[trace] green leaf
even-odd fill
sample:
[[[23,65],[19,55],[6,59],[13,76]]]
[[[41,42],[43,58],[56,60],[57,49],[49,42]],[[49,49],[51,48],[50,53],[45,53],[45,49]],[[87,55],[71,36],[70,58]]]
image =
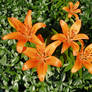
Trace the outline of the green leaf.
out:
[[[52,29],[53,34],[57,34],[58,32],[54,29],[52,27],[51,31]]]
[[[0,60],[0,64],[5,65],[6,65],[7,58],[5,54]]]
[[[92,74],[90,74],[87,72],[85,72],[83,76],[83,79],[86,80],[92,80]]]
[[[65,67],[64,72],[66,72],[70,70],[71,70],[71,69],[73,65],[70,63],[71,64],[67,64],[69,65]]]
[[[1,49],[0,50],[0,56],[4,55],[5,51]]]

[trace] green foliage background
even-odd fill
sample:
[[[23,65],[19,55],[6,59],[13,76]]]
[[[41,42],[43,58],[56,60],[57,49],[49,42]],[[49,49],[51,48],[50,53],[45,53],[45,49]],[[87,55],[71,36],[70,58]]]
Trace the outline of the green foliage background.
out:
[[[45,40],[47,40],[47,44],[51,43],[50,38],[53,35],[58,32],[61,32],[60,24],[59,23],[60,19],[66,20],[65,21],[69,24],[75,23],[74,22],[74,17],[71,18],[73,19],[69,19],[67,18],[67,14],[66,12],[62,10],[62,7],[67,5],[69,1],[77,2],[76,1],[78,0],[0,0],[0,92],[92,92],[92,75],[88,73],[88,71],[83,67],[81,70],[74,74],[73,75],[70,71],[74,63],[75,59],[76,58],[72,55],[72,51],[71,48],[64,53],[65,54],[60,54],[60,50],[62,45],[56,49],[55,53],[53,54],[56,56],[63,62],[63,67],[59,68],[48,66],[48,71],[44,82],[40,82],[37,76],[36,70],[35,69],[31,69],[27,71],[22,71],[23,62],[24,63],[29,58],[22,54],[18,54],[16,50],[16,40],[2,40],[1,37],[2,37],[8,33],[15,31],[15,29],[10,26],[7,20],[8,17],[15,17],[19,19],[19,20],[23,22],[26,14],[29,9],[33,10],[32,11],[32,20],[33,24],[37,22],[42,22],[46,23],[47,27],[45,29],[41,29],[37,32],[42,34]],[[82,27],[80,33],[86,33],[90,38],[90,40],[89,41],[85,40],[86,45],[92,43],[92,1],[90,0],[80,0],[80,5],[79,7],[81,8],[82,12],[79,16],[82,21]],[[29,46],[34,47],[34,45],[32,44],[28,44]]]

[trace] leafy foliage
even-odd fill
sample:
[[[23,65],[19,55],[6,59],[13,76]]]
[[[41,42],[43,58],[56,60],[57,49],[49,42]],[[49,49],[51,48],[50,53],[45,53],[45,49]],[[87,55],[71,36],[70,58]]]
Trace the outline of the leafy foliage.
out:
[[[49,40],[52,35],[58,32],[61,32],[61,29],[59,23],[60,19],[64,19],[67,22],[74,22],[73,19],[67,19],[67,14],[62,9],[63,6],[67,5],[70,0],[24,0],[0,0],[0,91],[3,92],[79,92],[77,91],[82,92],[91,92],[92,88],[92,75],[88,73],[89,72],[85,70],[85,68],[82,69],[78,72],[74,74],[72,74],[70,70],[74,63],[75,59],[76,58],[72,55],[72,51],[70,47],[64,54],[60,54],[61,46],[57,48],[54,54],[56,56],[63,62],[64,62],[63,67],[59,68],[52,67],[48,66],[48,70],[45,81],[44,82],[40,82],[36,76],[37,74],[35,69],[33,69],[26,71],[23,72],[22,69],[23,63],[29,58],[22,54],[18,54],[16,51],[16,41],[14,40],[2,40],[1,37],[2,37],[6,34],[15,31],[9,24],[7,20],[8,17],[15,17],[22,21],[24,20],[25,14],[30,8],[32,11],[32,20],[33,24],[36,22],[42,22],[46,23],[47,27],[46,29],[42,29],[37,33],[41,33],[47,42],[50,43],[50,41]],[[80,7],[82,10],[82,14],[80,14],[80,19],[82,19],[82,27],[81,32],[86,33],[87,33],[90,38],[91,39],[87,42],[86,40],[86,44],[90,44],[88,43],[92,42],[92,31],[91,33],[92,27],[92,10],[91,5],[92,7],[92,1],[90,0],[81,0],[80,3]],[[31,44],[27,43],[28,46],[34,47],[34,44]]]

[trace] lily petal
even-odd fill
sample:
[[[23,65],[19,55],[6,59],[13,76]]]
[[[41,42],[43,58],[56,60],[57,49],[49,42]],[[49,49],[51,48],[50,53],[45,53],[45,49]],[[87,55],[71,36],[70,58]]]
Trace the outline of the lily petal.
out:
[[[58,33],[59,34],[55,34],[55,35],[51,37],[51,40],[56,40],[65,41],[66,40],[66,36],[64,34]]]
[[[55,56],[51,56],[47,58],[46,61],[47,64],[50,65],[58,67],[61,67],[62,65],[61,61],[57,58]]]
[[[20,54],[23,50],[24,46],[27,41],[20,40],[17,42],[17,47],[16,45],[17,48],[17,50]]]
[[[75,15],[76,20],[79,20],[79,16],[77,14],[73,13],[74,17]]]
[[[41,82],[44,81],[44,78],[46,74],[47,70],[47,64],[43,62],[39,64],[37,68],[37,71],[39,79]]]
[[[30,30],[32,27],[32,20],[31,15],[32,11],[30,9],[27,13],[24,23],[25,25],[29,26]]]
[[[62,9],[68,12],[69,12],[69,8],[67,7],[63,7]]]
[[[85,34],[78,34],[74,36],[73,39],[74,40],[78,40],[85,39],[89,39],[89,37]]]
[[[61,48],[61,53],[64,53],[70,46],[71,45],[67,43],[67,41],[65,41],[64,43],[63,41],[62,50]]]
[[[16,30],[22,33],[25,33],[26,32],[26,28],[24,24],[17,19],[13,17],[12,18],[8,18],[8,20],[11,26],[15,28]]]
[[[78,2],[80,1],[77,1],[74,6],[73,9],[77,9],[80,3]]]
[[[73,3],[71,2],[69,2],[69,6],[71,10],[73,7]]]
[[[36,45],[36,47],[37,51],[41,54],[43,54],[45,50],[45,44],[43,42],[43,45]]]
[[[79,45],[75,42],[74,41],[71,43],[71,47],[73,48],[73,55],[76,56],[78,54],[79,50]]]
[[[83,64],[88,70],[92,75],[92,63],[90,62],[84,61]]]
[[[75,13],[81,13],[81,10],[79,9],[74,10]]]
[[[40,41],[44,43],[44,39],[41,34],[38,34],[37,37],[38,37]]]
[[[23,71],[28,70],[28,69],[37,67],[37,66],[39,62],[39,60],[38,60],[34,58],[35,59],[31,59],[25,62],[22,69]]]
[[[86,57],[88,61],[91,61],[92,59],[92,44],[91,44],[87,46],[84,51],[84,55],[86,56],[88,57]]]
[[[34,24],[31,30],[31,31],[34,35],[40,28],[42,28],[46,27],[46,24],[42,23],[38,23]]]
[[[68,27],[67,23],[62,20],[60,20],[60,24],[63,32],[66,36],[67,35],[69,31],[69,27]]]
[[[85,54],[89,52],[91,52],[92,54],[92,43],[86,47],[84,51]]]
[[[87,61],[92,63],[92,54],[89,54],[86,58]]]
[[[81,48],[80,53],[83,53],[84,51],[84,41],[83,40],[79,40],[79,41],[81,44]]]
[[[10,33],[6,35],[2,38],[3,40],[12,39],[21,40],[25,40],[27,38],[23,38],[25,37],[19,32],[14,32]]]
[[[76,22],[71,26],[70,31],[70,35],[71,37],[79,33],[81,26],[81,20],[76,20]]]
[[[54,52],[57,47],[61,44],[61,41],[56,41],[50,44],[46,47],[45,52],[46,56],[51,56]]]
[[[79,59],[76,59],[75,63],[71,71],[73,73],[74,73],[81,69],[82,67],[82,63],[83,62],[79,61]]]
[[[32,35],[30,39],[28,40],[31,42],[37,45],[42,45],[43,44],[36,35]]]
[[[68,18],[71,18],[73,14],[71,13],[69,13],[68,16]]]
[[[36,49],[34,48],[28,47],[23,51],[23,55],[24,54],[29,57],[32,58],[34,58],[38,56],[38,53]]]

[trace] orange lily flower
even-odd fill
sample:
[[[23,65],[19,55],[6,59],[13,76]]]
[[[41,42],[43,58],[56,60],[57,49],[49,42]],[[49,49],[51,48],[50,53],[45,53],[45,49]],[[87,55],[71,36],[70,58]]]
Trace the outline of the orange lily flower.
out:
[[[71,18],[73,14],[76,18],[77,19],[79,19],[78,15],[75,13],[81,13],[81,10],[79,9],[77,9],[79,5],[79,1],[78,1],[74,4],[74,6],[72,2],[69,2],[69,7],[63,7],[63,10],[67,11],[68,13],[69,11],[68,18]]]
[[[64,34],[60,33],[54,35],[54,37],[53,35],[51,39],[54,40],[58,40],[62,42],[63,42],[61,53],[62,53],[67,50],[70,46],[73,48],[73,55],[75,55],[76,56],[79,50],[79,45],[75,42],[76,40],[85,39],[89,39],[87,35],[82,33],[80,34],[78,34],[80,30],[81,26],[81,20],[76,20],[76,21],[70,28],[69,30],[69,28],[67,24],[68,23],[66,23],[62,20],[60,20],[60,23],[63,33]]]
[[[88,45],[85,49],[84,51],[84,42],[81,40],[80,39],[81,45],[81,49],[77,56],[75,63],[71,71],[73,73],[75,73],[76,72],[84,66],[88,69],[88,70],[92,75],[92,44]]]
[[[47,46],[46,47],[44,42],[42,46],[38,45],[36,45],[36,48],[27,47],[26,50],[23,51],[24,54],[30,58],[29,60],[24,63],[22,70],[27,70],[31,68],[37,68],[37,70],[38,76],[40,81],[44,81],[44,78],[46,74],[47,70],[47,65],[53,65],[51,66],[61,67],[62,65],[61,61],[57,58],[54,56],[52,56],[53,53],[58,45],[60,45],[60,41],[56,41],[52,43]],[[41,35],[38,36],[41,41],[43,42],[43,39]]]
[[[21,22],[17,19],[13,17],[12,18],[8,18],[8,20],[11,25],[11,26],[15,28],[17,32],[13,32],[6,35],[2,38],[3,40],[10,39],[14,39],[18,40],[17,46],[17,50],[20,54],[22,52],[24,45],[27,41],[29,41],[36,44],[40,44],[41,46],[42,43],[37,37],[35,34],[37,31],[38,30],[43,27],[46,27],[46,25],[42,23],[37,23],[32,26],[32,19],[30,15],[31,15],[32,11],[30,9],[27,13],[27,14],[25,18],[24,23]]]

